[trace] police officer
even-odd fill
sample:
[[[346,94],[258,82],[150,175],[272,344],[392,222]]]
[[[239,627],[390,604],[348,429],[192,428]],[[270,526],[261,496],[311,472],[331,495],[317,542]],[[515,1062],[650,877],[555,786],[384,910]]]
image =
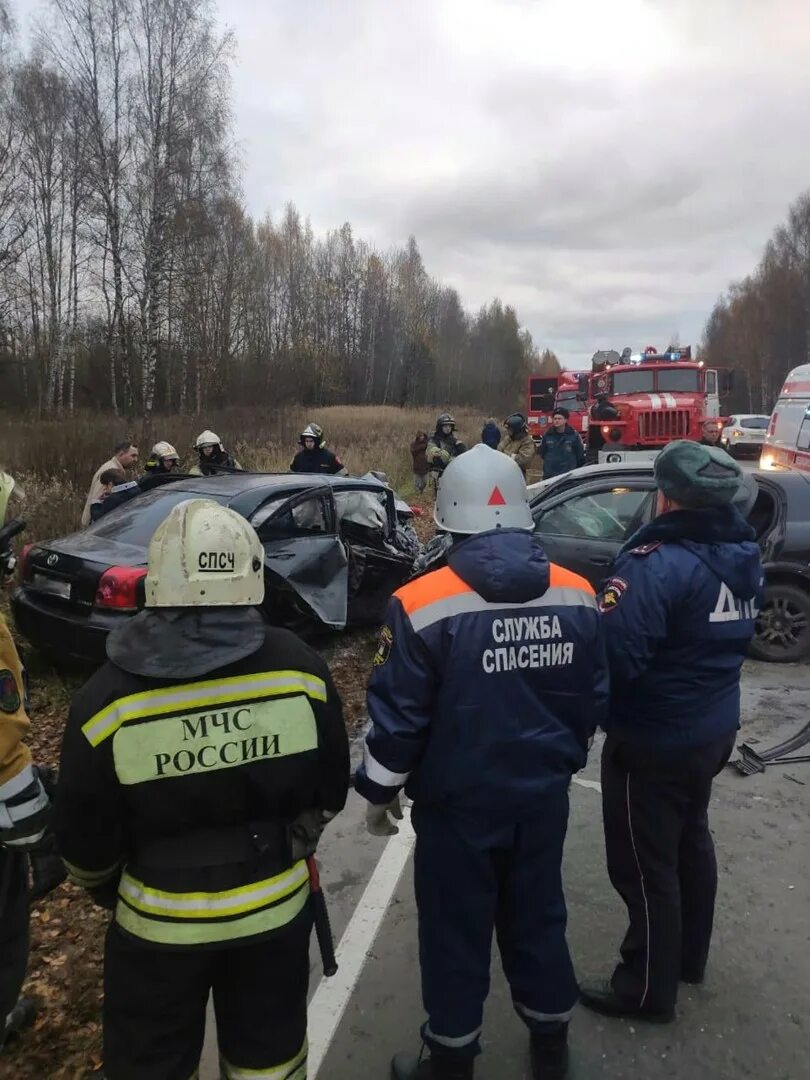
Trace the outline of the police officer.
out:
[[[473,1075],[488,988],[493,927],[496,931],[516,1011],[529,1028],[534,1078],[558,1080],[567,1073],[567,1026],[578,995],[565,935],[566,912],[561,880],[561,860],[568,815],[568,787],[573,773],[585,766],[588,741],[606,703],[606,671],[600,621],[592,588],[583,578],[549,563],[533,528],[525,483],[515,462],[480,443],[448,466],[440,483],[435,522],[455,538],[445,567],[407,583],[391,598],[367,694],[372,723],[355,789],[369,801],[367,824],[372,834],[392,833],[401,787],[414,801],[412,817],[416,832],[415,873],[423,999],[428,1018],[421,1034],[431,1054],[422,1060],[402,1054],[393,1060],[394,1080],[468,1080]]]
[[[657,517],[628,541],[600,594],[611,675],[610,707],[602,759],[603,812],[609,876],[627,906],[630,925],[621,947],[621,959],[608,983],[582,988],[582,1002],[599,1013],[665,1022],[673,1019],[679,981],[702,982],[709,953],[718,872],[707,815],[713,779],[725,765],[734,746],[740,711],[740,669],[751,640],[761,592],[762,570],[753,531],[732,504],[741,482],[741,469],[724,451],[680,440],[666,446],[656,459]]]
[[[58,840],[72,878],[115,911],[105,950],[104,1053],[107,1080],[180,1080],[196,1074],[204,1037],[206,1002],[213,991],[223,1077],[278,1076],[297,1080],[306,1075],[306,1008],[311,920],[306,856],[313,851],[324,823],[344,806],[348,781],[348,748],[339,699],[323,659],[288,631],[267,627],[256,608],[264,596],[263,551],[254,531],[239,514],[206,500],[191,499],[176,505],[149,544],[145,610],[109,635],[107,662],[74,697],[65,733],[55,817]]]
[[[33,1022],[36,1014],[35,1004],[31,999],[19,996],[25,978],[30,942],[29,919],[28,858],[43,842],[50,811],[49,799],[24,740],[30,726],[27,710],[23,666],[5,621],[0,615],[0,1052],[7,1041]],[[5,516],[7,503],[15,486],[14,481],[8,474],[0,472],[0,526]],[[7,563],[0,563],[0,578],[4,575]]]
[[[318,473],[330,475],[347,475],[347,470],[340,458],[324,445],[324,435],[323,430],[318,424],[310,423],[300,435],[301,448],[294,457],[290,465],[290,471],[302,473]]]

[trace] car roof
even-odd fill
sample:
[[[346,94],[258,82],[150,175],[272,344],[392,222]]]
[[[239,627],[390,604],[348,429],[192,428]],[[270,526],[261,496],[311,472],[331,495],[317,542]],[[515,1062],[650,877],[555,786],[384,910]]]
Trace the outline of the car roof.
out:
[[[257,490],[266,491],[276,489],[281,493],[309,487],[332,486],[367,488],[371,486],[386,487],[377,479],[307,473],[261,473],[235,472],[207,477],[188,476],[165,485],[174,491],[178,490],[201,495],[214,495],[230,498]]]
[[[608,477],[613,474],[647,476],[653,473],[653,461],[646,460],[637,462],[618,462],[587,465],[560,475],[549,480],[540,481],[528,486],[530,501],[538,494],[564,482],[569,482],[574,479],[579,480],[597,479],[603,477]]]

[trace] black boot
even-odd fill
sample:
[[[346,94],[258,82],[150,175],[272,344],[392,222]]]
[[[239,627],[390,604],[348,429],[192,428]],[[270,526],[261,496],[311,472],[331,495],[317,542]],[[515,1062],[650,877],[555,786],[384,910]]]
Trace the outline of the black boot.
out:
[[[673,1021],[675,1017],[674,1009],[663,1011],[657,1011],[628,1002],[620,998],[613,989],[610,981],[589,986],[580,985],[580,1000],[583,1005],[593,1011],[608,1017],[643,1020],[654,1023],[668,1023]]]
[[[392,1080],[473,1080],[474,1072],[474,1062],[472,1058],[464,1059],[448,1056],[419,1056],[403,1053],[395,1056],[392,1062],[391,1073]]]
[[[536,1032],[531,1033],[530,1051],[531,1055],[532,1073],[534,1080],[564,1080],[568,1071],[568,1045],[567,1041],[568,1025],[564,1023],[559,1031],[549,1034],[543,1034]]]
[[[33,999],[21,996],[6,1018],[4,1030],[0,1034],[0,1051],[9,1042],[17,1038],[22,1031],[33,1024],[37,1014],[37,1008]]]

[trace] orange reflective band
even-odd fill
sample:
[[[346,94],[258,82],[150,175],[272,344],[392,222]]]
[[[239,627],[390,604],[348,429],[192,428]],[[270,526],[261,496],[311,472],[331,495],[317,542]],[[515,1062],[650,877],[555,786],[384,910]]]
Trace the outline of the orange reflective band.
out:
[[[578,589],[587,593],[592,596],[595,595],[595,590],[585,578],[556,564],[550,563],[550,587],[557,587]]]
[[[447,566],[415,580],[405,585],[394,594],[399,600],[406,614],[411,615],[425,606],[453,596],[475,591]]]

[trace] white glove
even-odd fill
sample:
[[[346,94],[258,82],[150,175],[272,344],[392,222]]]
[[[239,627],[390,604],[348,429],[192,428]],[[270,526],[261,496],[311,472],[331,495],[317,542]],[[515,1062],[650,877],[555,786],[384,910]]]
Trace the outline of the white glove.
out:
[[[403,820],[403,813],[399,794],[388,804],[380,805],[368,804],[366,812],[366,827],[369,834],[375,836],[390,836],[398,834],[399,830],[397,825],[392,822],[388,815],[398,820]]]

